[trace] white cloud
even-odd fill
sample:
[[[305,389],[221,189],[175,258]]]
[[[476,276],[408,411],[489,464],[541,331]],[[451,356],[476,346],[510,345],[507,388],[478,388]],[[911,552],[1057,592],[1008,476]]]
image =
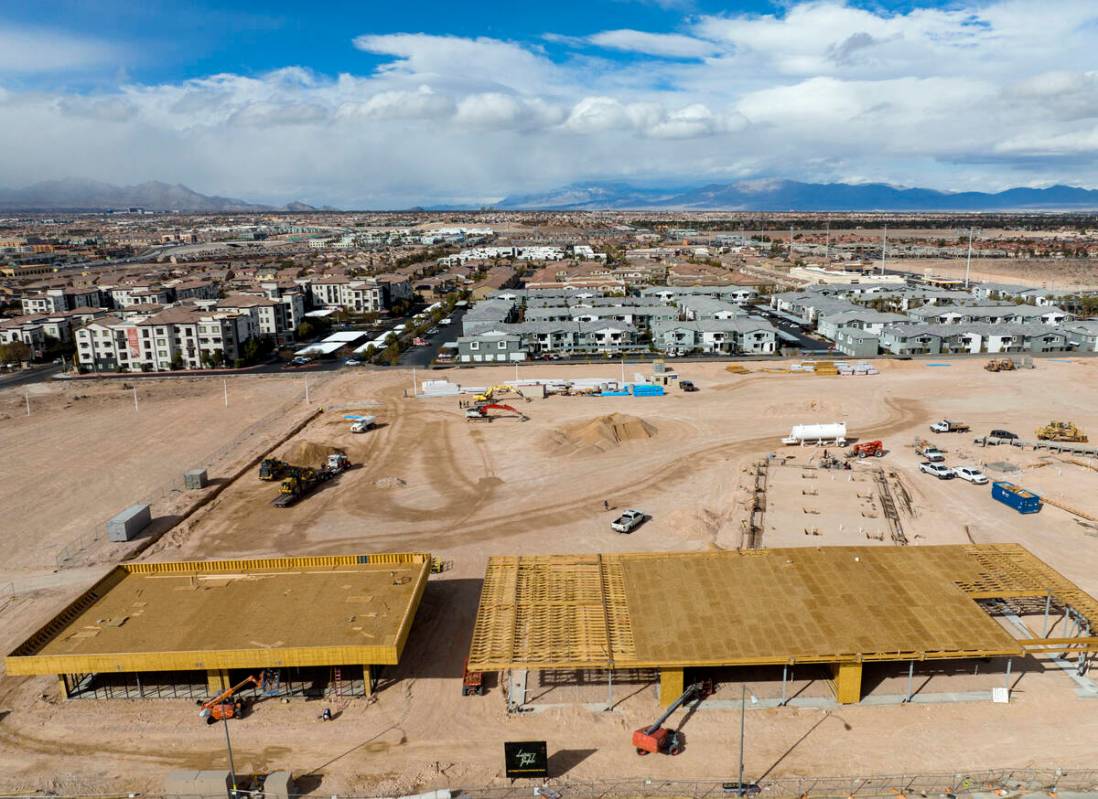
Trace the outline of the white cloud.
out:
[[[121,60],[123,52],[115,46],[98,40],[57,31],[5,26],[0,25],[0,74],[27,74],[70,71],[116,64]]]
[[[320,75],[296,66],[257,75],[217,74],[179,82],[123,85],[89,92],[24,90],[3,79],[5,28],[0,31],[0,145],[5,153],[3,183],[16,184],[71,174],[124,183],[153,178],[185,182],[205,191],[282,201],[299,196],[336,205],[398,207],[458,196],[487,198],[595,177],[723,180],[772,174],[809,180],[880,180],[945,188],[992,188],[1044,180],[1098,185],[1098,71],[1085,71],[1098,47],[1098,7],[1089,0],[1061,0],[1052,14],[1039,0],[962,0],[955,5],[898,12],[871,11],[832,0],[810,0],[767,15],[733,14],[684,19],[679,34],[617,29],[587,37],[546,36],[545,48],[499,39],[403,34],[358,37],[354,47],[385,58],[383,66],[366,74]],[[105,56],[93,46],[91,53],[39,54],[36,70],[51,64],[87,64]],[[614,50],[632,54],[615,61]]]
[[[653,33],[627,29],[621,29],[598,33],[589,37],[588,42],[601,47],[650,55],[677,58],[701,58],[714,54],[717,48],[712,42],[680,34],[671,34]]]

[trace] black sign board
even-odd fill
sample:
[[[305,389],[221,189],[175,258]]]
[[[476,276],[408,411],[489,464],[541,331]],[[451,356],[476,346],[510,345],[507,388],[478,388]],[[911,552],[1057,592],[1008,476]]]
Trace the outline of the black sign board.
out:
[[[525,742],[504,742],[506,776],[511,779],[522,778],[549,778],[548,767],[547,742],[543,741],[527,741]]]

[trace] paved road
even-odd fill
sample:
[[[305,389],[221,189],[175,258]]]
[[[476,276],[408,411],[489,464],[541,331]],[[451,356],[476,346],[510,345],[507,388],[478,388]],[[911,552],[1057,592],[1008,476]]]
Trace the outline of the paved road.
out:
[[[800,349],[817,352],[825,352],[831,349],[831,345],[827,342],[806,336],[804,328],[764,308],[756,308],[757,312],[765,318],[779,330],[796,338]]]
[[[452,324],[448,326],[439,326],[439,332],[428,338],[428,345],[423,347],[412,347],[402,353],[399,363],[401,367],[426,368],[431,364],[443,344],[449,341],[455,341],[461,334],[461,323],[467,308],[455,308],[450,317]]]
[[[52,365],[48,366],[35,368],[0,377],[0,389],[11,388],[49,380],[54,375],[60,373],[63,368],[59,365]]]

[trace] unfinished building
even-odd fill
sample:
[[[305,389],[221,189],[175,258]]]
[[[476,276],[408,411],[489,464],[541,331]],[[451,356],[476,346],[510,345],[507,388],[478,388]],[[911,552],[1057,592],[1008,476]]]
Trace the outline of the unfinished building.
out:
[[[115,567],[5,658],[8,675],[57,675],[63,698],[202,698],[216,695],[242,678],[264,672],[263,689],[270,695],[334,693],[341,695],[368,695],[376,688],[380,668],[398,663],[430,573],[431,557],[423,553],[269,558],[265,559],[125,564]]]
[[[684,671],[738,666],[783,667],[783,691],[785,669],[802,663],[830,666],[834,696],[839,703],[861,702],[863,663],[890,662],[913,666],[917,662],[1066,653],[1085,666],[1098,641],[1093,633],[1098,617],[1098,602],[1019,545],[964,545],[960,546],[796,548],[714,552],[492,557],[486,572],[468,663],[469,670],[605,670],[611,672],[658,669],[660,704],[668,705],[684,690]]]

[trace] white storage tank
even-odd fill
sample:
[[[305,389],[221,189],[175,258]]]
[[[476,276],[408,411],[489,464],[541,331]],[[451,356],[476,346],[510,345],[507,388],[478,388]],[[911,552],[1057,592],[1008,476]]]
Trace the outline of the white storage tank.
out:
[[[783,443],[792,445],[797,444],[818,444],[833,443],[839,446],[845,446],[847,442],[847,431],[845,422],[833,423],[794,425],[789,436],[782,439]]]

